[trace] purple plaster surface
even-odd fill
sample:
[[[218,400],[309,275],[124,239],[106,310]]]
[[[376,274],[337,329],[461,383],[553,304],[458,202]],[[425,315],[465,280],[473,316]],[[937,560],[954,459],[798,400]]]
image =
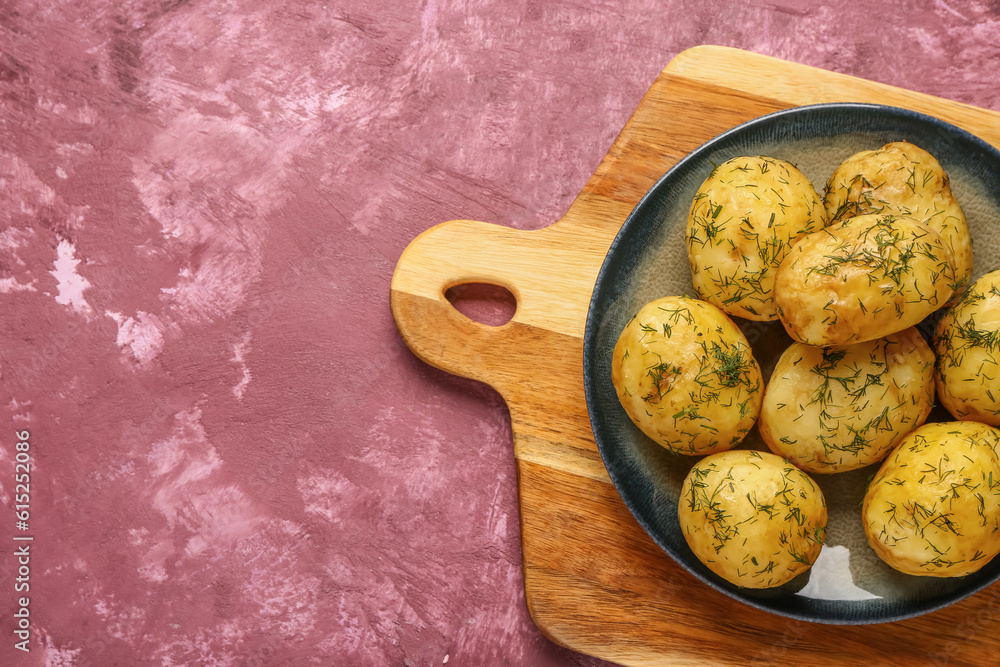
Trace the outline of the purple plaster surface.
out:
[[[434,370],[415,359],[398,338],[389,309],[389,283],[396,260],[411,238],[444,219],[473,218],[520,228],[542,228],[565,212],[657,74],[677,52],[702,43],[728,45],[1000,110],[1000,3],[950,0],[685,2],[376,0],[52,2],[7,0],[0,10],[0,665],[349,665],[605,665],[550,643],[532,625],[524,601],[510,424],[505,407],[493,390]],[[16,528],[18,432],[27,431],[31,463],[28,531]],[[28,599],[28,652],[17,649],[21,597]],[[468,308],[503,320],[510,304],[482,305],[472,295]],[[25,576],[15,549],[31,544]]]

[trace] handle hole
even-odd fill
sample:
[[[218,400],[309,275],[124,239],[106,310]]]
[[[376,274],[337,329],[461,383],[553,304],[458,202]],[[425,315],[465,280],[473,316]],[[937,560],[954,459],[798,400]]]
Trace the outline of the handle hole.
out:
[[[510,321],[515,314],[517,303],[513,294],[506,288],[499,285],[484,283],[465,283],[450,287],[445,293],[446,299],[461,313],[470,319],[489,326],[500,326]]]

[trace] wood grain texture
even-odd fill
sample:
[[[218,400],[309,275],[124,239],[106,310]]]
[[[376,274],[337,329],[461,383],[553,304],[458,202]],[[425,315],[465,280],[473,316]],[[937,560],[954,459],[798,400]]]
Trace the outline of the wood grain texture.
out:
[[[723,47],[699,47],[679,54],[655,81],[589,181],[563,217],[545,230],[521,231],[469,220],[450,221],[432,228],[413,241],[400,258],[392,281],[392,311],[402,337],[417,356],[433,366],[492,385],[509,404],[518,470],[525,591],[532,617],[545,635],[568,648],[626,665],[735,665],[784,663],[854,665],[909,664],[984,665],[996,655],[1000,641],[992,627],[1000,612],[1000,585],[946,609],[908,621],[872,626],[832,626],[806,623],[758,611],[736,602],[696,580],[661,551],[631,517],[608,478],[593,441],[582,387],[582,353],[585,318],[596,276],[614,236],[637,201],[673,163],[709,139],[746,120],[784,108],[822,102],[874,102],[913,109],[947,120],[1000,147],[1000,114],[847,76]],[[498,328],[476,323],[454,310],[443,294],[450,286],[470,282],[494,283],[510,289],[518,301],[513,320]]]

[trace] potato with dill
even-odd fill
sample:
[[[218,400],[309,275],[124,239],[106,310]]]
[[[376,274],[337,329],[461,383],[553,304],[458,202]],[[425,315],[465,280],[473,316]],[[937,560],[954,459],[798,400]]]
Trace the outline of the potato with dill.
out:
[[[1000,426],[1000,271],[994,271],[983,276],[973,283],[958,302],[947,311],[939,323],[934,340],[937,354],[936,383],[940,402],[956,418],[983,422],[995,426]]]
[[[883,338],[847,346],[823,348],[794,343],[781,355],[767,384],[758,425],[761,436],[772,452],[788,459],[803,470],[814,473],[836,473],[860,468],[882,460],[904,436],[924,423],[934,404],[934,354],[918,331],[911,328]]]
[[[682,296],[662,298],[644,305],[623,330],[614,348],[612,360],[612,380],[621,403],[629,417],[645,434],[670,451],[683,454],[699,455],[728,449],[739,443],[754,424],[759,413],[763,383],[760,369],[742,332],[721,310],[706,302]]]
[[[918,220],[890,216],[864,215],[846,219],[804,237],[795,244],[778,269],[775,280],[774,299],[780,319],[789,335],[798,342],[822,347],[845,345],[880,338],[916,325],[936,310],[944,306],[952,296],[955,276],[952,254],[940,235]]]
[[[908,435],[887,458],[870,484],[865,496],[862,511],[864,528],[870,545],[881,559],[896,570],[911,575],[941,577],[965,576],[979,570],[1000,552],[1000,461],[996,455],[1000,442],[1000,430],[971,420],[926,424]]]
[[[940,235],[954,256],[956,291],[960,293],[971,276],[973,263],[972,243],[965,214],[951,190],[949,178],[936,158],[924,149],[904,141],[888,143],[879,149],[859,152],[842,162],[828,180],[824,193],[824,203],[831,223],[866,214],[894,215],[913,218],[924,223]]]
[[[806,176],[793,165],[783,160],[761,156],[745,156],[732,159],[716,167],[695,195],[689,214],[686,230],[686,243],[694,288],[699,296],[731,315],[758,321],[774,321],[777,317],[772,298],[774,273],[791,246],[803,234],[820,229],[826,224],[826,214],[820,197]]]
[[[827,507],[821,490],[808,475],[780,457],[770,453],[750,450],[733,450],[707,456],[692,468],[683,482],[678,505],[678,516],[685,539],[697,558],[719,576],[737,586],[759,589],[780,586],[810,568],[819,555],[824,541],[827,522]]]

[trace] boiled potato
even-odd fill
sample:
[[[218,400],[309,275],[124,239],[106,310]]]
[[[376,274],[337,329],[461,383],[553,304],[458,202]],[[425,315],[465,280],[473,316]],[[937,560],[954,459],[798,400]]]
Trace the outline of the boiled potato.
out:
[[[1000,426],[1000,270],[983,276],[973,283],[958,303],[950,308],[939,323],[935,337],[935,347],[937,355],[936,381],[940,402],[955,418],[979,421],[995,426]]]
[[[915,325],[946,303],[952,294],[955,276],[951,252],[937,233],[914,219],[888,216],[864,215],[847,219],[804,237],[794,246],[777,271],[774,290],[774,299],[781,322],[793,340],[815,346],[838,346],[880,338]]]
[[[772,452],[788,459],[802,469],[814,473],[834,473],[856,469],[882,460],[902,437],[924,423],[934,403],[934,354],[918,331],[912,327],[884,338],[841,347],[820,348],[794,342],[780,357],[767,385],[758,424],[761,436]]]
[[[832,223],[860,215],[873,214],[905,216],[919,220],[938,233],[952,252],[955,263],[955,278],[959,292],[972,274],[973,258],[971,239],[965,215],[950,188],[949,178],[938,161],[928,152],[908,142],[891,142],[877,150],[862,151],[845,160],[830,177],[824,193],[824,203]]]
[[[686,541],[698,559],[716,574],[733,584],[749,588],[769,588],[782,585],[809,568],[817,559],[823,544],[827,521],[827,507],[821,490],[804,472],[774,454],[749,450],[733,450],[707,456],[692,468],[683,483],[678,506],[678,518]]]
[[[865,496],[862,512],[864,527],[869,543],[881,559],[900,572],[913,575],[941,577],[963,576],[977,571],[1000,552],[1000,463],[997,456],[1000,431],[979,422],[959,421],[926,424],[905,437],[885,461],[871,483]]]
[[[826,214],[820,197],[806,176],[793,165],[783,160],[760,156],[736,157],[716,167],[697,192],[690,210],[686,230],[687,249],[694,287],[698,295],[731,315],[758,321],[771,321],[777,319],[772,297],[774,273],[791,246],[803,234],[820,229],[826,224]]]
[[[670,451],[685,454],[704,454],[728,449],[740,442],[756,421],[759,412],[763,383],[760,369],[742,332],[722,311],[708,303],[687,297],[664,297],[645,305],[623,330],[613,351],[612,380],[622,405],[633,422],[648,436]]]

